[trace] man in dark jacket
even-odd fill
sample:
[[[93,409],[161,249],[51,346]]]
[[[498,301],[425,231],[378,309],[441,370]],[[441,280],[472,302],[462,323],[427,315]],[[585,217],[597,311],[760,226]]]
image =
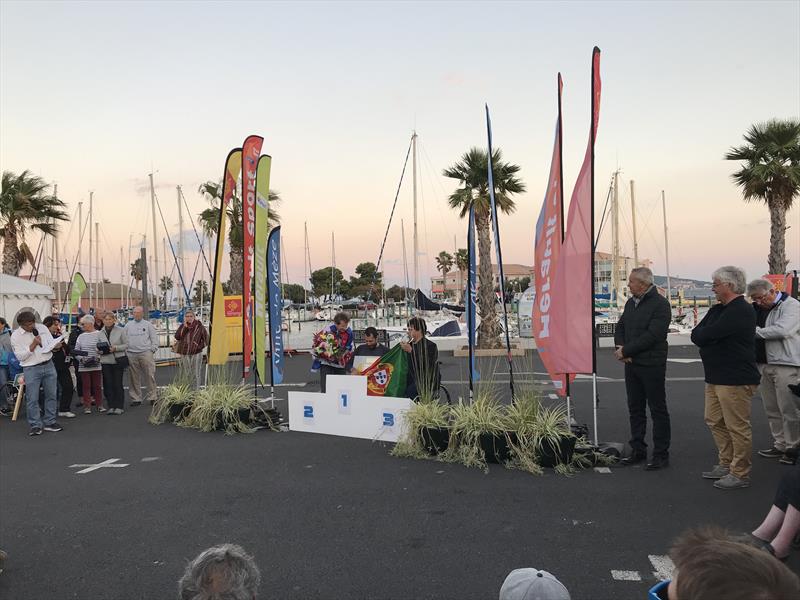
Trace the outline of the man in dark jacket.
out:
[[[671,307],[667,299],[661,296],[653,282],[653,272],[644,266],[631,270],[628,283],[632,296],[627,302],[615,330],[616,357],[625,363],[625,379],[628,402],[631,433],[632,454],[621,462],[629,466],[647,459],[647,445],[645,441],[647,424],[646,409],[648,405],[653,423],[653,448],[652,459],[646,466],[646,470],[657,470],[668,466],[671,431],[670,419],[666,403],[665,380],[667,355],[668,351],[667,334],[671,318]]]
[[[712,276],[712,288],[719,303],[710,308],[703,320],[692,330],[691,339],[699,348],[705,374],[705,421],[710,429],[718,450],[719,461],[712,470],[701,474],[704,478],[715,479],[714,487],[725,490],[745,488],[750,486],[751,455],[752,451],[751,401],[760,380],[755,358],[755,344],[756,314],[743,295],[746,288],[746,278],[743,270],[733,266],[725,266],[716,270]]]
[[[427,329],[425,320],[420,317],[413,317],[407,321],[407,330],[409,337],[408,342],[400,342],[402,349],[409,354],[409,367],[407,375],[406,397],[414,400],[421,399],[426,400],[432,398],[438,391],[440,380],[438,361],[438,349],[436,344],[426,338]]]

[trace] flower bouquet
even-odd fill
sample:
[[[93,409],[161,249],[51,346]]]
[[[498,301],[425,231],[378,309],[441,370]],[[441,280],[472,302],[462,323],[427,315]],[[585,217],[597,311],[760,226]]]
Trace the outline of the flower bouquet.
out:
[[[323,362],[344,367],[350,359],[352,354],[342,342],[339,336],[329,331],[323,330],[314,335],[312,346],[312,354],[319,360]]]

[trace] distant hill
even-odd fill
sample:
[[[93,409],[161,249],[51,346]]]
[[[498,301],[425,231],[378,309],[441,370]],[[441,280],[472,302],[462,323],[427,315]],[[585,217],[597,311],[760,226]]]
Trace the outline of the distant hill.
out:
[[[695,288],[700,288],[711,285],[710,281],[697,280],[683,277],[671,276],[670,279],[673,286],[681,285],[684,286],[689,286]],[[662,287],[666,286],[667,280],[666,276],[660,275],[654,275],[654,283],[659,286]]]

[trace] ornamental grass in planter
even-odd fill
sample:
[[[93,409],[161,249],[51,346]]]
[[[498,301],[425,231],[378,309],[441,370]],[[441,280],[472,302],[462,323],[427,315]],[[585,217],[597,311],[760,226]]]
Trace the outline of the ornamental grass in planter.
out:
[[[450,435],[449,405],[441,404],[434,398],[423,398],[417,402],[405,413],[405,430],[401,438],[391,452],[394,456],[414,458],[427,458],[444,452],[448,447]]]
[[[476,467],[487,470],[487,462],[502,463],[509,459],[510,444],[516,437],[503,407],[499,402],[496,392],[490,385],[479,387],[471,404],[460,403],[452,407],[452,425],[449,449],[442,457],[450,462],[458,462],[468,467]]]
[[[181,425],[197,429],[206,432],[217,430],[224,430],[226,434],[241,433],[250,433],[254,431],[249,425],[251,408],[253,401],[253,392],[252,387],[219,382],[215,382],[197,391],[192,408],[187,417],[182,421]]]
[[[533,440],[539,464],[543,467],[554,468],[563,474],[567,474],[575,470],[572,466],[575,444],[577,439],[572,433],[567,423],[566,409],[560,406],[541,408],[533,429]]]
[[[187,383],[177,379],[175,381],[164,388],[158,399],[152,408],[148,421],[152,424],[160,424],[168,422],[177,422],[185,418],[191,409],[196,391]]]
[[[535,434],[539,417],[541,411],[540,394],[535,388],[523,388],[518,391],[515,403],[506,408],[506,413],[510,426],[516,435],[510,446],[511,459],[505,464],[509,468],[522,470],[539,476],[543,471],[538,460]]]

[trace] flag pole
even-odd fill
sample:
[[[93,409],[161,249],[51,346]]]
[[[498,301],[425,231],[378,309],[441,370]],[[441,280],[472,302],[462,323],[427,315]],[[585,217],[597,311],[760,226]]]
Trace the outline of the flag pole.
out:
[[[500,297],[503,311],[507,356],[507,360],[509,368],[509,384],[513,403],[515,399],[515,392],[513,372],[513,364],[510,346],[510,337],[506,304],[504,271],[502,261],[502,253],[500,243],[499,225],[495,199],[493,175],[492,152],[492,141],[491,124],[488,104],[485,104],[488,145],[488,184],[491,208],[491,216],[494,228],[496,252],[497,256],[500,293]]]
[[[590,230],[591,240],[594,241],[595,224],[594,220],[595,164],[596,108],[595,79],[600,76],[596,71],[596,67],[599,63],[600,50],[596,45],[593,49],[590,87],[591,91],[591,113],[590,117],[591,139],[590,181],[591,193],[591,208],[590,212],[591,226]],[[590,254],[591,276],[590,284],[591,288],[590,301],[592,336],[592,393],[593,415],[593,428],[595,445],[599,444],[599,437],[597,423],[597,381],[596,350],[597,346],[594,303],[595,259],[595,247],[593,246]]]
[[[558,141],[559,183],[560,212],[561,240],[562,246],[565,239],[564,196],[563,181],[563,130],[562,107],[562,95],[563,81],[560,71],[557,76],[557,88],[558,92],[557,97]],[[567,427],[571,427],[572,421],[571,393],[570,386],[570,373],[565,373],[565,389],[567,416]]]

